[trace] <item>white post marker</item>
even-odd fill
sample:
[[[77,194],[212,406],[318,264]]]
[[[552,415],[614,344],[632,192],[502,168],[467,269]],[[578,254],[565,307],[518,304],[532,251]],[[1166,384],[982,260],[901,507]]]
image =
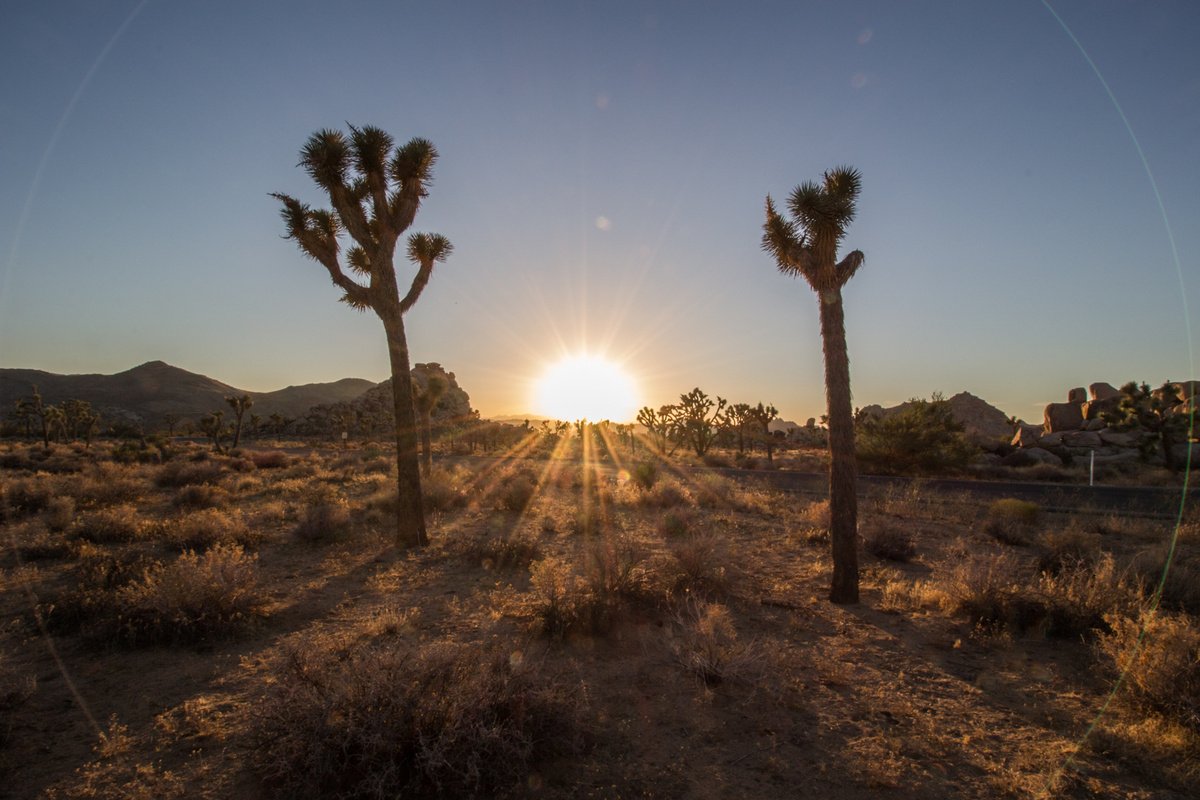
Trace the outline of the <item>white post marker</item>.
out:
[[[1094,477],[1095,455],[1095,450],[1091,450],[1090,455],[1089,478],[1089,486],[1094,486]]]
[[[348,436],[348,432],[344,431],[341,433],[341,437],[343,444],[344,449],[347,445]]]

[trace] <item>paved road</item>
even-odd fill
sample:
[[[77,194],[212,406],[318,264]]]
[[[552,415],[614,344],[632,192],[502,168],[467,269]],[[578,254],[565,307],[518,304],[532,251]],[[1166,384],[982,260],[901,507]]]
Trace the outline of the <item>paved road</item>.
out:
[[[1064,484],[913,478],[859,475],[859,497],[876,497],[890,491],[901,491],[915,485],[940,494],[965,496],[985,502],[1004,497],[1012,497],[1035,502],[1047,510],[1113,512],[1175,517],[1179,511],[1185,495],[1181,489],[1116,486],[1088,486]],[[783,491],[827,496],[828,479],[826,474],[730,469],[725,469],[720,472],[744,481],[759,480]],[[1200,507],[1200,488],[1191,488],[1186,495],[1188,509]]]

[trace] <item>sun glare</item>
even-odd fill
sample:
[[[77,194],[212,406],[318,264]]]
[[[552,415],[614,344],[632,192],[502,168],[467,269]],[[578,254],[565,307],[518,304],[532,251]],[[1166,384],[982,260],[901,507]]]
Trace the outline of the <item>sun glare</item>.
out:
[[[536,385],[535,403],[537,413],[560,420],[588,419],[592,421],[609,420],[616,422],[632,421],[637,414],[638,400],[633,381],[620,367],[602,358],[587,355],[566,358],[550,366]]]

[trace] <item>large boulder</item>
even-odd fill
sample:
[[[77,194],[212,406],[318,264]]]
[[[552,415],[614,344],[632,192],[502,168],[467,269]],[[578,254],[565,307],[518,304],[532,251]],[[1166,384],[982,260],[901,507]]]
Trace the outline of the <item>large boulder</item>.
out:
[[[1063,439],[1067,432],[1059,431],[1053,433],[1045,434],[1038,440],[1037,445],[1045,448],[1060,447],[1063,443]]]
[[[1013,432],[1013,426],[1006,414],[980,398],[964,391],[949,398],[948,402],[952,415],[956,421],[963,425],[965,435],[973,444],[988,449],[994,449],[1009,439]]]
[[[1137,448],[1139,443],[1137,434],[1130,432],[1121,432],[1106,428],[1098,433],[1104,444],[1116,447],[1127,448]]]
[[[1049,433],[1060,431],[1078,430],[1082,429],[1084,420],[1081,403],[1049,403],[1044,410],[1044,432]]]
[[[1063,438],[1063,444],[1068,447],[1077,448],[1097,449],[1103,446],[1102,438],[1098,432],[1085,431],[1065,432]]]
[[[1059,466],[1063,466],[1062,458],[1047,450],[1039,447],[1029,447],[1015,451],[1002,459],[1002,465],[1019,467],[1035,465],[1041,463],[1047,463]]]
[[[1101,401],[1113,398],[1120,398],[1120,391],[1108,383],[1103,382],[1091,383],[1088,388],[1090,399],[1093,401]]]
[[[1067,400],[1068,403],[1085,403],[1088,399],[1087,391],[1082,387],[1069,389]]]
[[[1117,396],[1091,400],[1082,404],[1082,412],[1085,420],[1102,420],[1104,414],[1114,412],[1119,408],[1120,400],[1120,395]]]
[[[1042,433],[1042,429],[1036,426],[1025,424],[1019,424],[1010,443],[1012,447],[1027,448],[1037,446]]]
[[[1177,382],[1174,384],[1179,391],[1180,394],[1186,401],[1200,394],[1200,381],[1192,380]]]

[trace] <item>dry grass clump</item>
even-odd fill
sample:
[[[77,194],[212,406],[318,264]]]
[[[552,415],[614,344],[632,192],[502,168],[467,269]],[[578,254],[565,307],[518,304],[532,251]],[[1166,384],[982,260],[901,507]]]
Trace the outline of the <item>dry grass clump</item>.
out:
[[[974,625],[986,630],[1003,629],[1007,624],[1022,629],[1028,626],[1030,616],[1022,601],[1021,576],[1017,560],[1008,553],[973,553],[965,552],[957,555],[941,582],[941,588],[953,612],[966,615]],[[1041,613],[1033,613],[1033,617],[1039,617]]]
[[[1101,636],[1098,643],[1099,652],[1110,660],[1114,669],[1124,676],[1125,697],[1135,705],[1145,706],[1171,717],[1194,731],[1200,731],[1200,627],[1195,618],[1187,615],[1147,610],[1134,617],[1112,615],[1108,620],[1111,632]]]
[[[467,477],[461,469],[450,470],[440,467],[432,470],[430,474],[422,478],[422,486],[425,508],[434,511],[447,511],[465,506],[467,501]]]
[[[161,488],[176,488],[202,484],[217,484],[225,471],[220,463],[206,459],[202,461],[171,461],[164,465],[158,472],[154,479],[155,485]]]
[[[653,462],[644,461],[637,464],[634,468],[630,475],[630,479],[635,486],[647,491],[652,490],[658,479],[659,475],[658,466]]]
[[[1136,614],[1142,605],[1141,584],[1119,570],[1113,557],[1107,553],[1097,558],[1063,563],[1056,573],[1041,572],[1036,587],[1037,596],[1044,608],[1044,619],[1042,625],[1047,635],[1065,638],[1090,636],[1094,631],[1108,630],[1107,620],[1115,614]]]
[[[820,500],[809,503],[800,510],[798,515],[799,527],[797,534],[802,541],[811,545],[827,544],[830,539],[830,529],[831,521],[829,500]]]
[[[130,644],[141,644],[188,641],[231,633],[259,615],[265,603],[258,586],[259,575],[256,557],[248,554],[237,544],[219,544],[203,554],[187,550],[175,561],[165,565],[157,563],[148,568],[135,580],[120,588],[117,595],[121,639]]]
[[[1182,547],[1176,547],[1164,581],[1163,575],[1168,556],[1171,552],[1169,545],[1165,544],[1141,552],[1134,556],[1130,566],[1132,572],[1142,580],[1147,593],[1152,593],[1162,586],[1161,603],[1165,608],[1184,611],[1200,617],[1200,563]]]
[[[589,588],[599,597],[606,599],[640,599],[645,597],[650,585],[646,551],[638,541],[626,535],[614,534],[599,537],[586,545],[584,553],[584,572]]]
[[[484,569],[504,570],[517,568],[524,569],[541,557],[541,548],[536,536],[527,530],[511,529],[494,536],[489,536],[478,542],[477,546],[470,549],[469,558],[473,563],[481,564]]]
[[[746,677],[760,659],[754,644],[740,641],[729,608],[720,604],[691,600],[680,609],[675,618],[675,633],[672,649],[680,665],[709,685]]]
[[[726,595],[730,589],[733,575],[729,566],[731,557],[727,540],[709,532],[675,539],[670,543],[669,550],[671,557],[670,591],[677,595],[696,595],[708,597],[718,597]]]
[[[253,546],[261,542],[261,535],[249,528],[240,511],[228,512],[216,509],[202,509],[188,514],[168,524],[165,531],[167,539],[174,545],[182,549],[205,551],[222,544],[237,544],[246,547]]]
[[[46,479],[34,478],[10,480],[4,482],[0,489],[3,493],[3,501],[6,519],[15,519],[44,511],[55,496],[52,486]]]
[[[644,506],[653,508],[666,509],[675,508],[690,504],[690,499],[686,490],[676,480],[659,480],[641,494],[640,503]]]
[[[221,487],[205,484],[183,486],[172,498],[172,505],[181,509],[196,509],[221,507],[227,503],[229,496],[229,492]]]
[[[257,719],[257,768],[276,797],[299,798],[486,797],[520,795],[530,773],[540,761],[578,751],[577,700],[572,692],[548,678],[519,652],[493,646],[482,653],[477,646],[435,642],[418,649],[364,650],[340,656],[293,649]]]
[[[511,474],[496,492],[496,508],[511,512],[521,512],[529,505],[536,493],[537,484],[535,479],[529,475],[522,472]]]
[[[97,543],[128,543],[142,538],[147,528],[147,522],[140,515],[137,508],[132,505],[121,505],[86,513],[77,520],[73,532],[78,538]]]
[[[691,488],[698,506],[708,509],[741,509],[744,505],[736,484],[719,474],[708,473],[697,476]]]
[[[253,462],[256,468],[260,470],[279,469],[285,468],[291,464],[291,458],[287,453],[280,451],[252,451],[246,454],[249,459]]]
[[[314,543],[338,541],[344,539],[350,534],[352,526],[352,517],[349,506],[345,499],[328,492],[321,492],[305,506],[293,531],[293,535],[302,542]]]
[[[42,517],[44,523],[51,532],[59,533],[64,531],[71,526],[75,519],[76,504],[74,498],[69,496],[55,496],[48,503]]]
[[[1099,534],[1088,532],[1076,525],[1071,525],[1062,530],[1048,532],[1043,535],[1040,544],[1041,553],[1038,562],[1038,571],[1055,574],[1066,567],[1072,567],[1080,562],[1094,562],[1103,555],[1100,547],[1101,541]]]
[[[38,606],[37,612],[52,630],[68,633],[80,632],[87,638],[103,642],[110,641],[119,628],[122,609],[119,600],[119,591],[142,576],[157,563],[143,555],[110,552],[85,542],[79,548],[77,562],[69,574],[69,587],[51,600]]]
[[[688,510],[668,511],[659,518],[657,525],[657,530],[659,534],[668,539],[684,536],[694,528],[696,521],[696,516]]]
[[[531,579],[530,583],[534,598],[536,619],[541,632],[554,638],[561,638],[569,634],[598,635],[607,633],[626,600],[645,597],[649,587],[649,575],[642,550],[626,540],[608,542],[596,541],[586,550],[584,575],[577,574],[566,561],[552,556],[533,562],[530,567]]]
[[[983,527],[984,532],[1001,543],[1016,546],[1028,546],[1033,542],[1034,528],[1041,514],[1038,504],[1014,498],[1002,498],[991,503]]]
[[[133,502],[137,501],[146,489],[146,482],[139,477],[139,468],[131,468],[109,463],[96,464],[87,474],[76,479],[65,485],[64,489],[81,505],[94,507]]]
[[[881,559],[907,563],[916,556],[916,544],[912,534],[898,525],[876,522],[866,526],[867,530],[863,534],[863,545],[867,552]]]

